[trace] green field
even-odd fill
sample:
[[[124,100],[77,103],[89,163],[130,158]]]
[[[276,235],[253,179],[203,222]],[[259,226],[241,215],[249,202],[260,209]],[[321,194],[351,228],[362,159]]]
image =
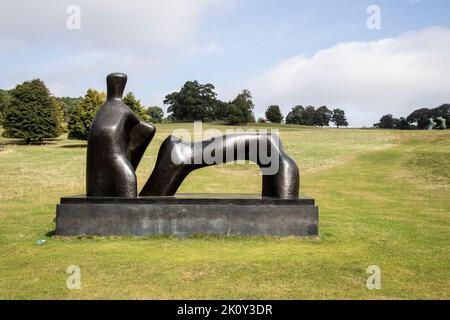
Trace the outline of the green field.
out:
[[[292,126],[278,126],[285,149],[298,163],[301,169],[301,193],[315,198],[320,208],[320,238],[273,238],[265,237],[223,238],[201,235],[186,239],[166,237],[133,238],[127,237],[97,237],[61,238],[53,236],[55,209],[60,197],[84,193],[86,142],[59,139],[44,145],[20,145],[11,140],[0,139],[7,146],[0,153],[0,299],[106,299],[115,298],[148,299],[209,299],[213,298],[236,299],[432,299],[450,299],[450,131],[397,131],[342,129],[317,129]],[[179,192],[195,192],[260,193],[260,178],[258,166],[250,164],[232,164],[201,170],[191,174]],[[157,126],[158,132],[138,171],[141,187],[149,175],[154,164],[159,146],[164,138],[180,125],[166,124]],[[79,265],[81,269],[81,290],[67,290],[66,285],[66,268],[70,265]],[[366,268],[374,264],[381,268],[382,290],[368,290]],[[46,239],[46,243],[40,246],[35,243],[39,239]],[[217,126],[224,131],[231,127]]]

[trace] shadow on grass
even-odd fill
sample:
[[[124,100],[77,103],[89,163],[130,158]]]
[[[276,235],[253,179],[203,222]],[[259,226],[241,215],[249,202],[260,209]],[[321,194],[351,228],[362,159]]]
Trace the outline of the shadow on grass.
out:
[[[39,145],[55,145],[61,139],[53,139],[45,140],[37,141],[39,140],[34,141],[26,142],[28,141],[17,139],[12,139],[10,140],[4,140],[0,141],[0,145],[6,146],[9,145],[15,146],[14,145],[26,146]]]
[[[107,236],[91,235],[58,236],[56,234],[56,230],[51,230],[44,235],[47,237],[62,240],[72,241],[71,240],[80,241],[88,240],[99,241],[112,241],[131,240],[135,241],[160,240],[170,240],[174,241],[193,240],[206,241],[204,242],[215,241],[242,242],[257,241],[261,242],[262,241],[274,242],[293,241],[293,240],[305,243],[320,244],[320,238],[316,237],[276,236],[234,236],[218,235],[203,233],[198,233],[185,237],[177,237],[176,235],[166,234],[149,235],[143,236],[121,235],[111,235]]]
[[[48,232],[44,235],[47,237],[51,237],[50,238],[55,236],[56,234],[56,230],[52,230]]]
[[[63,145],[59,147],[62,148],[75,149],[78,148],[86,148],[87,146],[87,144],[73,144],[71,145]]]

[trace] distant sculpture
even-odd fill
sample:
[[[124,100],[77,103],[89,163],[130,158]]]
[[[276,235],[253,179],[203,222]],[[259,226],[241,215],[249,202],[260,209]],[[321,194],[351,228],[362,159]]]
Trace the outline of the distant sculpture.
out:
[[[437,123],[432,119],[434,118],[428,118],[427,123],[427,130],[433,130],[437,125]]]
[[[190,172],[205,167],[238,160],[246,160],[255,161],[263,170],[277,162],[276,174],[262,174],[262,196],[287,199],[292,198],[297,198],[299,193],[299,171],[295,162],[284,152],[277,136],[272,134],[235,134],[210,139],[210,140],[187,143],[174,136],[169,136],[163,143],[160,148],[155,168],[140,194],[142,196],[173,196]],[[221,155],[219,160],[208,164],[203,158],[204,149],[213,150]],[[250,146],[253,142],[253,146],[263,147],[271,152],[269,161],[263,161],[258,151],[251,152]],[[231,154],[233,158],[226,158]],[[201,160],[196,163],[196,158]]]
[[[122,97],[127,80],[127,75],[119,73],[114,73],[107,76],[107,99],[96,115],[89,132],[87,155],[87,196],[130,197],[137,197],[137,180],[135,172],[146,149],[155,134],[156,129],[151,125],[141,121],[122,100]]]
[[[442,117],[438,117],[434,119],[433,118],[429,118],[427,124],[427,129],[430,130],[435,130],[433,129],[440,130],[447,130],[446,119]]]
[[[437,123],[436,129],[441,130],[445,130],[447,129],[446,120],[445,118],[441,117],[437,117],[435,120]]]
[[[260,166],[262,173],[262,196],[283,199],[297,199],[299,194],[299,170],[295,162],[284,152],[278,136],[271,134],[255,134],[228,135],[191,143],[184,142],[174,136],[169,136],[161,145],[155,167],[149,179],[140,193],[140,196],[173,196],[189,173],[203,167],[239,160],[251,160]],[[138,196],[137,189],[137,180],[135,172],[146,149],[155,134],[156,129],[151,125],[143,122],[123,103],[122,98],[127,79],[126,74],[114,73],[107,76],[107,100],[98,112],[92,124],[88,139],[87,162],[87,197],[124,197],[133,198]],[[203,159],[203,153],[206,149],[213,150],[213,153],[222,154],[213,162],[208,162]],[[261,149],[268,151],[265,157],[261,156]],[[277,170],[268,173],[275,163]],[[251,146],[257,146],[257,150],[250,151]]]

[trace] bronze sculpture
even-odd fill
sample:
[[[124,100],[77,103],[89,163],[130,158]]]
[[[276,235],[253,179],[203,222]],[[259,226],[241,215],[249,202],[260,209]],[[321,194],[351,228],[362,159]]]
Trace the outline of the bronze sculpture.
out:
[[[299,171],[297,165],[284,151],[278,137],[272,134],[241,134],[239,135],[230,135],[199,142],[186,143],[174,136],[169,136],[161,145],[156,165],[149,179],[140,193],[141,196],[173,196],[187,175],[194,170],[208,166],[239,160],[250,160],[258,164],[262,170],[262,196],[284,199],[294,199],[298,197],[299,189]],[[87,196],[98,197],[137,197],[137,183],[135,171],[156,130],[152,125],[143,122],[123,103],[122,98],[127,79],[126,74],[114,73],[107,76],[107,100],[95,117],[89,133],[87,157]],[[203,151],[208,148],[224,155],[216,163],[208,163],[203,160],[199,163],[195,163],[194,158],[202,157]],[[268,162],[264,163],[258,150],[250,151],[250,146],[253,142],[258,148],[265,148],[270,152]],[[277,170],[271,174],[264,173],[264,168],[270,167],[275,161],[277,165]],[[230,150],[233,158],[225,158]],[[245,150],[241,153],[236,151]]]
[[[284,151],[277,135],[262,133],[238,134],[219,136],[207,140],[194,142],[183,141],[172,135],[161,144],[155,168],[138,197],[136,170],[156,130],[152,125],[142,122],[121,100],[127,79],[126,74],[114,73],[107,76],[107,100],[98,112],[91,126],[88,140],[86,182],[87,196],[63,197],[57,206],[56,223],[56,234],[62,236],[97,235],[128,235],[137,236],[170,234],[183,237],[199,233],[213,234],[226,236],[255,235],[286,236],[318,236],[318,209],[313,198],[299,197],[299,170],[295,162]],[[213,165],[231,162],[237,160],[249,160],[259,165],[262,175],[262,196],[244,194],[240,195],[218,194],[200,195],[176,194],[179,187],[188,174],[194,170]],[[268,154],[259,152],[264,149]],[[210,158],[206,151],[211,151]]]
[[[153,137],[156,130],[152,125],[143,122],[122,102],[122,97],[127,80],[127,75],[119,73],[114,73],[107,76],[107,99],[96,115],[89,133],[87,154],[86,187],[88,196],[137,197],[137,180],[135,172],[146,149]]]
[[[446,119],[442,117],[438,117],[434,119],[433,118],[429,118],[427,122],[427,130],[446,130],[447,128]]]
[[[295,162],[284,152],[277,136],[270,134],[234,134],[203,141],[188,143],[182,141],[174,136],[169,136],[161,146],[155,167],[149,179],[140,194],[142,196],[173,196],[187,175],[194,170],[209,166],[240,160],[251,160],[260,166],[262,170],[262,197],[273,197],[282,199],[297,198],[299,193],[299,171]],[[209,164],[202,158],[203,152],[208,148],[221,153],[219,160]],[[266,150],[273,150],[266,164],[262,162],[259,150],[250,150],[250,143],[258,147],[265,145]],[[265,173],[263,169],[272,165],[276,160],[278,169],[272,174]],[[195,163],[196,158],[202,159],[200,163]],[[233,155],[227,159],[227,154]],[[239,152],[240,148],[244,152]]]

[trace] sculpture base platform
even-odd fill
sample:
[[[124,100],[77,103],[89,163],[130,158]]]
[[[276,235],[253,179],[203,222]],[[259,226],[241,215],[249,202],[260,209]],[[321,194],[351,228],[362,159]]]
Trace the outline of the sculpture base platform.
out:
[[[195,234],[211,234],[227,236],[239,236],[243,235],[258,236],[318,236],[318,208],[312,198],[288,199],[264,198],[258,196],[225,194],[221,195],[181,194],[173,197],[147,197],[131,198],[91,197],[79,196],[62,198],[61,203],[57,206],[56,229],[56,235],[63,236],[96,235],[104,236],[113,235],[128,235],[135,236],[158,235],[174,235],[180,237],[185,237]]]

